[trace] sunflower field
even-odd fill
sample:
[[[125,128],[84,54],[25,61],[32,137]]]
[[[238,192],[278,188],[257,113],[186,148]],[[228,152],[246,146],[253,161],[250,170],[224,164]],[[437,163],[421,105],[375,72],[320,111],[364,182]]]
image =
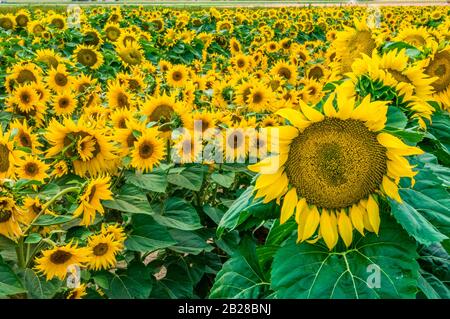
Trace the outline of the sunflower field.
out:
[[[210,8],[184,9],[129,6],[37,7],[26,9],[0,8],[0,298],[26,299],[271,298],[450,298],[450,116],[450,6],[371,7],[363,6],[277,8]]]

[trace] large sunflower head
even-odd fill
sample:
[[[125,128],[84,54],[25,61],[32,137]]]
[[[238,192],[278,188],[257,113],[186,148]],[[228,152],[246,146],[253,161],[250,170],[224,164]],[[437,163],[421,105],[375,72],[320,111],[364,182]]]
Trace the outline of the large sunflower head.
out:
[[[57,68],[52,68],[49,72],[47,82],[50,88],[57,92],[62,92],[70,88],[73,80],[66,68],[64,64],[58,64]]]
[[[88,250],[85,248],[78,248],[76,244],[69,243],[64,246],[55,247],[51,249],[43,251],[42,257],[36,258],[36,265],[35,267],[37,271],[44,274],[47,280],[52,280],[55,276],[61,280],[64,280],[71,266],[83,266],[88,260]]]
[[[125,45],[119,43],[116,48],[117,53],[121,59],[125,66],[133,67],[134,66],[138,66],[145,62],[145,58],[144,53],[141,47],[137,41],[127,41]]]
[[[79,45],[76,49],[73,54],[74,58],[75,61],[89,68],[94,70],[99,68],[103,63],[103,55],[99,52],[96,50],[94,46],[84,45]]]
[[[28,126],[26,121],[21,122],[17,120],[11,124],[10,129],[16,131],[14,138],[14,140],[20,147],[30,149],[32,153],[39,154],[42,152],[37,148],[42,146],[38,139],[37,135],[33,133],[32,128]]]
[[[153,129],[147,129],[134,143],[134,149],[132,152],[132,158],[131,165],[137,169],[144,171],[151,171],[153,167],[160,163],[160,161],[164,159],[165,153],[165,146],[163,140],[157,137],[158,132]]]
[[[24,158],[25,159],[20,159],[17,163],[17,174],[19,178],[31,180],[39,181],[43,182],[48,176],[46,172],[49,170],[49,166],[37,158],[29,155]]]
[[[162,96],[153,97],[148,100],[143,104],[142,109],[142,114],[146,115],[148,122],[157,122],[159,131],[168,133],[175,127],[177,127],[178,122],[183,116],[184,112],[179,104],[173,96],[161,95]]]
[[[53,96],[53,108],[56,114],[57,115],[62,116],[69,115],[73,113],[77,105],[77,101],[75,95],[75,94],[68,90],[61,93],[57,94]]]
[[[445,97],[450,98],[450,46],[448,46],[442,50],[437,52],[429,58],[426,62],[425,73],[431,77],[435,78],[435,81],[431,84],[434,89],[435,93],[435,97],[443,103],[446,99]]]
[[[20,227],[19,222],[21,218],[22,213],[16,205],[16,203],[14,199],[8,196],[0,196],[0,234],[14,240],[22,235],[22,231]]]
[[[109,269],[115,266],[116,262],[116,255],[121,251],[120,243],[114,240],[114,235],[112,234],[107,235],[99,234],[100,235],[95,235],[88,238],[89,260],[89,268],[94,270]]]
[[[168,84],[173,87],[183,87],[185,86],[189,76],[189,70],[186,66],[182,65],[177,65],[173,66],[168,70],[166,74],[166,78],[167,84]]]
[[[334,94],[323,104],[323,113],[301,101],[301,111],[290,109],[282,109],[276,113],[288,120],[292,126],[282,126],[272,131],[271,138],[278,138],[279,154],[267,158],[256,164],[249,166],[251,170],[261,173],[255,184],[256,198],[263,197],[265,202],[284,197],[281,212],[282,224],[294,214],[298,225],[298,241],[323,238],[330,250],[337,244],[340,235],[347,247],[351,244],[354,228],[363,235],[365,230],[378,233],[380,221],[378,204],[382,197],[387,196],[401,203],[398,186],[401,177],[414,178],[415,173],[405,156],[423,153],[420,149],[405,144],[398,138],[383,131],[387,118],[387,102],[370,102],[370,95],[356,105],[355,100],[347,97],[341,90],[337,90],[336,97],[337,110],[334,105]]]

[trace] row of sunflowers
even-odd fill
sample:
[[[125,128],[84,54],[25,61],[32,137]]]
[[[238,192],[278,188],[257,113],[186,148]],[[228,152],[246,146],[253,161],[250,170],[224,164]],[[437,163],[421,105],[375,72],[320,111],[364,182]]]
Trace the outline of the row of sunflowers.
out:
[[[66,10],[20,9],[0,14],[0,297],[28,298],[449,298],[450,170],[450,17],[448,7],[348,7],[183,10],[179,9],[113,6],[80,8],[71,6]]]

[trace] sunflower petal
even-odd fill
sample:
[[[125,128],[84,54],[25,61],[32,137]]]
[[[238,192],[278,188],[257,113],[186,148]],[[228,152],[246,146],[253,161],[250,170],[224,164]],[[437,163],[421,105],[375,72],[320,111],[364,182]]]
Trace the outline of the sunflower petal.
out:
[[[281,109],[274,114],[276,114],[288,120],[293,125],[298,128],[305,128],[309,126],[311,124],[302,113],[296,110],[289,108],[284,108],[282,109]]]
[[[293,215],[295,207],[296,207],[298,198],[297,195],[296,188],[291,188],[285,196],[283,201],[283,205],[281,210],[280,223],[281,224],[283,224]]]
[[[317,228],[319,224],[320,220],[320,214],[316,206],[312,206],[314,207],[310,208],[306,218],[303,235],[302,237],[302,241],[308,239],[313,235]]]
[[[379,208],[377,203],[373,197],[370,194],[367,203],[367,211],[369,222],[372,227],[374,231],[377,235],[379,231],[380,221]]]
[[[320,219],[320,232],[329,250],[333,249],[337,242],[336,233],[334,229],[335,227],[336,229],[336,224],[333,224],[329,214],[328,212],[324,210],[321,214]]]
[[[353,237],[353,229],[352,224],[350,219],[344,211],[343,211],[339,214],[338,221],[338,225],[339,233],[344,242],[347,248],[348,247],[349,247],[352,242]]]
[[[357,229],[360,234],[364,236],[364,225],[363,214],[363,210],[359,205],[355,204],[350,208],[350,216],[353,226]]]
[[[390,197],[400,203],[402,203],[402,200],[399,194],[397,184],[390,180],[390,178],[386,176],[384,176],[382,182],[382,186],[385,193]]]
[[[300,104],[301,110],[307,119],[313,122],[319,122],[323,120],[325,118],[324,115],[317,110],[309,106],[304,102],[300,100]]]

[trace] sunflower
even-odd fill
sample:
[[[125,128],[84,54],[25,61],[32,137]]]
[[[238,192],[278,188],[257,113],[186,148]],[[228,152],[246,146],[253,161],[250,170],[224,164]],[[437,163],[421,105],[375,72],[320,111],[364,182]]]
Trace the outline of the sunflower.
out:
[[[432,45],[433,40],[431,35],[425,27],[410,27],[401,29],[397,36],[394,39],[394,41],[405,42],[418,48],[425,46],[429,46],[428,47]]]
[[[290,64],[283,61],[278,61],[273,67],[271,70],[271,74],[275,76],[279,76],[284,79],[288,82],[294,85],[297,79],[297,70],[296,66]]]
[[[101,235],[102,233],[105,237],[106,236],[112,235],[115,242],[119,244],[119,248],[123,250],[123,245],[126,239],[126,235],[123,227],[118,224],[102,224],[101,231]]]
[[[29,83],[30,82],[39,82],[41,79],[41,72],[40,70],[35,64],[31,63],[27,63],[23,64],[17,64],[13,66],[9,73],[11,77],[14,81],[15,82],[20,85]]]
[[[74,93],[69,90],[67,90],[53,96],[53,108],[55,112],[56,115],[62,116],[71,115],[74,111],[77,105],[77,101]]]
[[[159,164],[163,159],[165,155],[165,147],[163,141],[157,137],[157,131],[151,129],[147,129],[134,143],[134,149],[132,152],[132,158],[131,165],[137,169],[144,171],[151,171],[155,165]]]
[[[0,17],[0,27],[6,30],[12,30],[15,28],[16,24],[15,17],[11,14],[7,13],[9,14],[1,14]]]
[[[13,177],[14,173],[14,164],[17,160],[20,152],[14,149],[13,141],[10,140],[10,131],[4,134],[0,128],[0,179]]]
[[[21,85],[14,89],[12,102],[16,104],[19,109],[23,112],[29,112],[34,108],[35,104],[39,101],[39,97],[37,93],[30,84],[24,84],[26,85]]]
[[[144,53],[141,47],[138,42],[134,41],[126,41],[128,42],[124,45],[120,44],[116,46],[116,51],[125,66],[129,66],[129,67],[142,65],[145,60]]]
[[[257,83],[252,86],[246,99],[247,107],[252,111],[257,112],[261,112],[267,110],[271,108],[274,97],[273,91],[262,83]]]
[[[115,160],[117,159],[115,154],[116,150],[112,142],[112,135],[104,128],[93,125],[81,119],[76,122],[66,117],[61,123],[54,119],[50,123],[47,128],[47,132],[45,136],[51,147],[47,151],[47,158],[59,155],[64,155],[71,159],[75,173],[80,176],[84,176],[88,173],[94,176],[102,173],[111,171],[115,168],[116,164]]]
[[[241,53],[242,50],[240,42],[235,38],[233,37],[230,41],[230,51],[232,55],[237,55],[235,54]]]
[[[87,46],[92,46],[96,48],[98,48],[102,45],[103,41],[100,34],[96,29],[88,27],[89,28],[86,28],[82,31],[84,36],[83,43]]]
[[[28,155],[23,159],[18,160],[16,164],[17,168],[16,172],[19,178],[37,181],[43,182],[48,176],[46,172],[49,170],[49,166],[37,158],[29,155]]]
[[[73,54],[75,62],[77,62],[93,70],[95,70],[99,68],[103,63],[103,55],[99,52],[96,50],[94,46],[84,45],[78,45]]]
[[[69,267],[78,266],[84,266],[89,259],[88,256],[88,250],[85,248],[78,248],[76,244],[69,243],[64,246],[58,246],[42,252],[42,257],[36,258],[36,264],[35,269],[40,273],[44,274],[47,280],[52,280],[55,276],[61,280],[64,280],[69,270]]]
[[[309,240],[319,227],[318,234],[315,239],[322,237],[330,250],[336,245],[340,236],[347,247],[352,243],[354,227],[363,235],[365,230],[378,233],[380,220],[378,203],[383,195],[402,203],[398,190],[398,184],[401,177],[413,178],[415,173],[405,156],[424,153],[419,149],[405,144],[398,138],[383,131],[387,118],[387,102],[370,102],[370,96],[366,97],[357,107],[354,99],[347,99],[341,90],[337,88],[336,93],[329,97],[323,107],[323,113],[301,102],[301,112],[291,109],[282,109],[276,113],[287,119],[293,126],[282,126],[278,128],[279,150],[277,154],[249,167],[250,170],[261,173],[255,183],[256,198],[264,197],[264,203],[275,199],[280,200],[284,196],[281,212],[281,223],[285,222],[295,213],[295,219],[298,224],[298,241]],[[333,106],[335,96],[338,110]]]
[[[351,71],[352,63],[363,54],[371,55],[373,50],[376,48],[376,44],[374,36],[372,32],[364,21],[359,21],[355,20],[355,28],[345,27],[345,30],[337,33],[336,40],[331,44],[336,51],[337,68],[336,72],[343,74]]]
[[[6,237],[14,240],[23,234],[22,233],[19,223],[22,213],[16,205],[16,201],[11,197],[1,196],[0,199],[0,234],[6,236]]]
[[[28,23],[30,20],[30,14],[27,10],[21,9],[15,13],[15,21],[18,27],[25,28],[27,27]]]
[[[49,24],[54,27],[60,30],[63,30],[67,28],[66,19],[63,15],[59,14],[54,14],[48,18]]]
[[[232,65],[236,71],[245,71],[250,69],[251,65],[251,57],[246,55],[242,53],[239,53],[235,55],[230,59],[231,66]]]
[[[43,209],[43,205],[44,205],[39,198],[40,197],[27,197],[24,199],[23,206],[23,210],[24,214],[23,215],[23,219],[27,225],[31,224],[38,215],[39,214],[40,214]],[[56,215],[56,214],[47,208],[43,213],[45,214],[52,215]]]
[[[50,88],[59,93],[63,92],[71,87],[72,81],[73,81],[72,76],[70,76],[64,64],[58,64],[57,68],[54,68],[49,71],[47,82]]]
[[[78,75],[74,80],[73,85],[74,90],[78,93],[83,94],[91,90],[97,83],[97,79],[93,78],[92,77],[92,76],[88,74],[88,75],[81,73],[83,74]]]
[[[58,161],[53,167],[52,175],[59,177],[61,177],[67,174],[69,170],[66,162],[64,161]]]
[[[68,295],[67,295],[66,299],[81,299],[85,296],[87,295],[86,290],[86,284],[81,284],[80,286],[69,291]]]
[[[431,77],[435,77],[435,81],[431,84],[435,92],[434,97],[439,101],[448,107],[445,103],[450,97],[450,46],[446,46],[443,50],[437,52],[425,61],[426,65],[425,69],[425,73]]]
[[[135,110],[131,110],[124,108],[120,108],[110,113],[111,122],[114,128],[121,129],[126,129],[127,127],[127,122],[133,119],[135,112]]]
[[[120,36],[121,32],[121,29],[119,25],[115,23],[107,23],[103,29],[107,39],[111,41],[112,42],[116,42]]]
[[[116,242],[113,234],[107,235],[101,234],[99,235],[95,235],[88,238],[88,243],[87,247],[89,251],[89,268],[94,270],[109,269],[115,266],[116,262],[116,255],[121,251],[120,243]]]
[[[185,112],[179,102],[177,102],[173,96],[162,95],[148,99],[142,106],[141,113],[147,117],[148,122],[156,122],[158,125],[158,129],[162,132],[169,133],[175,125],[174,120],[179,120],[185,117]]]
[[[35,21],[30,21],[27,25],[27,29],[29,34],[40,37],[44,31],[45,33],[46,28],[45,24],[42,21],[38,20],[33,20]]]
[[[203,111],[204,112],[197,111],[192,114],[191,119],[186,123],[186,127],[191,130],[195,132],[203,134],[205,138],[209,137],[209,136],[214,133],[210,131],[216,127],[216,121],[214,113]]]
[[[90,180],[83,193],[79,198],[79,205],[73,213],[74,217],[82,216],[82,220],[80,225],[88,226],[94,223],[97,212],[103,215],[104,213],[104,209],[101,203],[101,200],[113,200],[112,193],[109,189],[110,187],[110,176],[105,176]]]
[[[108,84],[107,98],[109,107],[114,110],[115,109],[130,109],[133,104],[133,95],[128,91],[124,85],[120,85],[119,81],[115,81]]]
[[[58,64],[62,62],[62,57],[56,52],[52,49],[38,49],[36,52],[36,61],[41,62],[52,68],[57,68]]]
[[[189,70],[186,66],[182,65],[174,65],[168,70],[166,74],[166,78],[167,84],[173,87],[184,87],[186,84],[189,74]]]
[[[17,120],[11,124],[10,129],[11,131],[15,130],[17,132],[14,136],[14,141],[21,147],[30,149],[32,154],[39,154],[42,152],[38,148],[43,146],[38,140],[37,135],[33,134],[31,126],[29,128],[25,119],[22,123],[18,120]]]

